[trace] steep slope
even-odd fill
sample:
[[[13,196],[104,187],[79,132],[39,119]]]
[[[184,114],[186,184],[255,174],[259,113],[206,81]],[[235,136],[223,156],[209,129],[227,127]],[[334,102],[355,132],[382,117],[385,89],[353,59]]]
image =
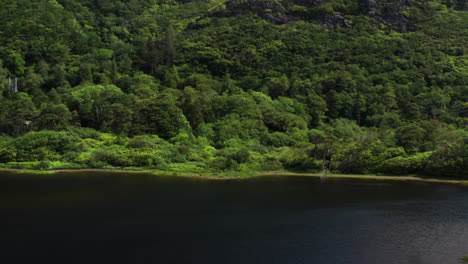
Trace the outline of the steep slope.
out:
[[[468,105],[467,81],[468,77],[468,14],[462,1],[370,0],[291,1],[279,0],[180,1],[144,0],[97,1],[85,0],[5,0],[0,3],[0,162],[64,162],[86,167],[125,166],[164,166],[187,162],[201,170],[297,169],[320,170],[324,159],[332,159],[333,168],[343,172],[425,173],[457,175],[466,172]]]

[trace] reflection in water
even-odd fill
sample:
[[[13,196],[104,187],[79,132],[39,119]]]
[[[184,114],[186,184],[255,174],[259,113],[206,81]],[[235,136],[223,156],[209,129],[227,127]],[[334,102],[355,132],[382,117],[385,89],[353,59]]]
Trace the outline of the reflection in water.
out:
[[[274,177],[243,180],[214,181],[135,174],[83,173],[76,172],[51,176],[0,175],[0,240],[1,246],[0,263],[31,263],[43,260],[52,263],[344,263],[458,263],[457,258],[468,253],[468,190],[456,187],[420,184],[343,181],[329,178],[322,185],[319,180],[303,177]]]

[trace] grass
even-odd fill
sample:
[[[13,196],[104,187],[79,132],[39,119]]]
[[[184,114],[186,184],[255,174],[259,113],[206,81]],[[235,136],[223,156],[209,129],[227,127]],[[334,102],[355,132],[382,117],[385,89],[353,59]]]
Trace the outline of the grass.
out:
[[[57,172],[48,170],[47,171],[39,170],[18,170],[14,172],[17,172],[15,173],[24,174],[30,174],[45,175],[49,175],[54,174]]]
[[[0,164],[0,168],[9,169],[34,169],[38,166],[40,162],[10,162],[6,163],[2,163]]]
[[[466,255],[462,257],[461,260],[462,263],[468,263],[468,255]]]
[[[83,166],[78,164],[59,161],[37,161],[33,162],[18,162],[0,163],[0,168],[7,169],[14,169],[36,171],[42,171],[62,169],[83,169],[84,167]]]
[[[191,163],[172,163],[168,165],[168,169],[166,170],[179,173],[202,173],[206,170],[202,167],[201,166],[202,164],[194,162],[189,162]]]
[[[465,186],[468,186],[468,181],[464,181],[453,179],[440,179],[426,178],[409,175],[410,176],[391,176],[369,175],[363,175],[341,174],[328,174],[326,178],[345,179],[359,179],[364,180],[387,181],[392,181],[415,182],[435,183],[444,184],[453,184]],[[306,173],[284,172],[280,171],[278,172],[265,172],[257,173],[258,176],[272,176],[276,175],[289,176],[299,176],[316,177],[320,177],[320,174]]]
[[[141,172],[145,172],[160,176],[168,176],[189,177],[209,179],[245,179],[254,177],[271,176],[290,176],[313,177],[317,178],[321,176],[319,173],[305,173],[286,171],[273,171],[259,172],[241,164],[240,169],[235,171],[210,172],[203,168],[201,164],[195,162],[189,163],[170,164],[166,169],[160,169],[137,167],[127,167],[123,168],[115,167],[96,168],[96,169],[85,168],[77,164],[58,162],[47,162],[47,166],[43,166],[38,162],[16,162],[12,163],[0,164],[0,170],[11,171],[18,173],[29,174],[52,174],[58,171],[73,171],[77,170],[96,171],[121,172],[133,172],[137,173]],[[326,178],[335,179],[353,179],[360,180],[383,181],[417,182],[459,185],[468,187],[468,180],[446,179],[438,179],[418,177],[413,175],[403,176],[358,175],[346,174],[328,174]]]

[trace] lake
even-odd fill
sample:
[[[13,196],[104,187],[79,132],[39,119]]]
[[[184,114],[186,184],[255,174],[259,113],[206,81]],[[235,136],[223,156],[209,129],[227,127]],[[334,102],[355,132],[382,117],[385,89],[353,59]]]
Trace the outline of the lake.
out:
[[[323,184],[315,178],[274,176],[239,180],[209,180],[174,177],[159,177],[146,174],[132,174],[97,172],[71,172],[52,175],[21,175],[0,172],[0,263],[214,263],[356,263],[360,264],[409,263],[458,263],[461,256],[468,255],[468,188],[447,185],[330,179]]]

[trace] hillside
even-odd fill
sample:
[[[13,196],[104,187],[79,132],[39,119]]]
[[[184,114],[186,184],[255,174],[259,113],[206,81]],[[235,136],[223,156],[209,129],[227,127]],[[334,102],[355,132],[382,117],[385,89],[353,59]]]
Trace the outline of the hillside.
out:
[[[458,177],[468,177],[468,84],[468,10],[465,0],[216,0],[212,1],[136,0],[101,1],[81,0],[2,0],[0,4],[0,149],[0,167],[45,169],[76,168],[142,167],[173,171],[206,172],[228,171],[241,174],[262,170],[281,170],[322,171],[324,161],[329,161],[332,171],[347,173],[415,174]]]

